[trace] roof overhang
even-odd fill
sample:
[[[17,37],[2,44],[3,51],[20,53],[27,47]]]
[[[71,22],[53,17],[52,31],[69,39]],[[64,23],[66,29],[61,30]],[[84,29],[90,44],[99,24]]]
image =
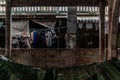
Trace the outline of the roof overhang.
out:
[[[99,6],[100,0],[10,0],[12,1],[12,5],[13,7],[16,6]],[[104,1],[105,5],[107,5],[107,0],[101,0]]]

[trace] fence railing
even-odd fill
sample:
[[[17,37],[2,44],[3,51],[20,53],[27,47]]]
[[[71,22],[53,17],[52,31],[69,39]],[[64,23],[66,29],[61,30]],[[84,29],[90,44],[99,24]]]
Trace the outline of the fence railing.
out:
[[[39,6],[33,7],[35,6],[27,7],[29,6],[25,7],[12,7],[12,13],[18,14],[17,13],[19,14],[24,13],[36,14],[34,13],[50,13],[53,14],[51,13],[56,14],[63,13],[67,13],[68,9],[68,7],[66,6],[58,6],[60,7],[52,6]],[[94,14],[98,14],[99,12],[99,7],[87,6],[77,6],[77,13],[85,13]],[[5,7],[6,6],[0,6],[0,13],[5,13],[5,9],[6,11]],[[105,12],[107,15],[108,11],[108,7],[105,7]],[[6,3],[4,2],[2,2],[2,3]],[[1,2],[0,3],[1,5]]]

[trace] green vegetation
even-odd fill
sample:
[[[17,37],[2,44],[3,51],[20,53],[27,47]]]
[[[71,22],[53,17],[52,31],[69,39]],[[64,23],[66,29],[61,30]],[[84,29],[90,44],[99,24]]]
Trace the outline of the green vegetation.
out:
[[[0,80],[119,80],[120,78],[120,61],[118,60],[107,61],[102,63],[96,63],[89,65],[77,67],[62,68],[64,69],[59,68],[55,69],[57,68],[45,69],[40,68],[38,69],[34,69],[31,67],[19,64],[14,63],[10,61],[4,61],[0,59]]]

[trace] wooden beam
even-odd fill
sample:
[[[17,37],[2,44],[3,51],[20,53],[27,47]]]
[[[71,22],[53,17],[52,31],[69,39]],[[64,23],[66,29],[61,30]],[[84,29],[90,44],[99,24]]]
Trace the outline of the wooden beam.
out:
[[[6,0],[6,12],[5,25],[6,26],[5,29],[5,47],[6,51],[5,52],[5,56],[10,57],[11,55],[11,29],[10,28],[11,24],[10,26],[11,22],[11,0]]]
[[[98,6],[99,5],[99,1],[101,0],[12,0],[12,6],[82,6],[80,5],[85,6]],[[107,5],[107,1],[105,0],[105,1]]]
[[[76,48],[76,43],[77,45],[76,41],[77,35],[76,37],[77,31],[77,7],[68,7],[68,11],[67,22],[67,28],[66,41],[66,48]]]
[[[119,8],[120,0],[108,0],[109,12],[109,27],[108,40],[108,55],[107,56],[108,60],[112,59],[113,57],[116,58],[117,56],[117,39],[118,35],[117,37],[118,32],[118,28],[119,18],[119,13],[120,9]]]
[[[103,60],[105,60],[104,56],[105,58],[105,6],[103,2],[105,0],[101,0],[100,2],[99,11],[99,49],[100,61]]]
[[[38,67],[49,68],[63,68],[75,66],[79,66],[91,64],[94,62],[98,61],[98,49],[12,49],[12,56],[11,60],[16,63],[32,66]],[[0,52],[1,54],[1,49]]]

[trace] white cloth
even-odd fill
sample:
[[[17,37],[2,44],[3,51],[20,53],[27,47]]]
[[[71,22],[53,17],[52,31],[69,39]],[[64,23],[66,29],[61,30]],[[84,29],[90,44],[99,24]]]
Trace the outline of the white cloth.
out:
[[[20,21],[16,22],[12,22],[12,24],[11,28],[12,26],[11,31],[11,35],[12,37],[18,35],[20,35],[23,36],[21,35],[25,36],[30,37],[29,28],[29,21]]]
[[[56,34],[54,30],[52,29],[51,29],[45,32],[46,42],[46,43],[48,47],[52,47],[52,46],[54,43],[54,38],[56,38]]]
[[[52,46],[52,35],[51,31],[47,31],[45,34],[47,46],[50,47]]]

